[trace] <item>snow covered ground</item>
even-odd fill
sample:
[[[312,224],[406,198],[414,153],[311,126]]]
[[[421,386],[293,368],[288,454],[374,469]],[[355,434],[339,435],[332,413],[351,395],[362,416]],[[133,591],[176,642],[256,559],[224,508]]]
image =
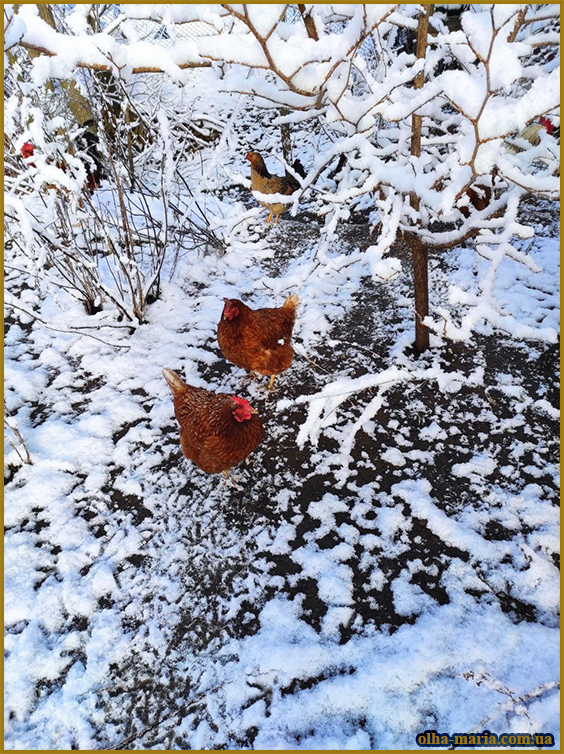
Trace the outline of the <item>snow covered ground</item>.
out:
[[[7,292],[52,328],[17,311],[7,317],[5,398],[34,462],[9,471],[6,489],[6,746],[11,749],[70,748],[178,749],[245,748],[361,749],[416,748],[415,734],[424,731],[550,732],[558,736],[558,345],[513,339],[485,324],[470,341],[460,343],[433,336],[433,347],[424,356],[414,356],[409,256],[401,248],[392,250],[402,269],[387,280],[372,281],[368,259],[360,255],[363,227],[348,225],[327,253],[333,263],[318,265],[317,224],[284,216],[276,228],[258,224],[259,209],[236,228],[237,238],[225,256],[185,254],[177,275],[148,310],[147,323],[133,330],[103,311],[90,317],[67,296],[39,298],[20,269],[8,268]],[[228,483],[200,471],[182,457],[170,392],[160,372],[167,365],[193,384],[248,396],[264,420],[266,439]],[[302,301],[295,332],[297,358],[272,395],[222,358],[214,335],[224,296],[242,298],[254,306],[276,305],[295,291]],[[497,280],[497,298],[525,324],[558,329],[558,223],[556,206],[542,201],[526,209],[537,228],[532,254],[544,272],[519,276],[506,259]],[[443,306],[453,286],[473,290],[481,263],[469,246],[431,258],[431,295]]]

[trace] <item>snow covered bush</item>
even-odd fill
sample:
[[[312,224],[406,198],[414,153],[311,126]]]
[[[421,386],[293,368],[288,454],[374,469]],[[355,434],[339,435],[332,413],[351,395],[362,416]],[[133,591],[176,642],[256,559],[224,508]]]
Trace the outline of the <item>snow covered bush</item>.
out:
[[[32,460],[25,442],[18,428],[17,423],[10,414],[4,401],[4,426],[7,445],[11,448],[11,452],[4,452],[4,464],[6,469],[16,468],[24,463],[31,464]]]
[[[198,203],[193,201],[184,175],[178,166],[182,149],[197,149],[215,134],[209,124],[191,127],[195,113],[180,109],[163,91],[163,82],[136,81],[134,106],[123,81],[97,71],[84,71],[71,82],[54,79],[36,81],[27,51],[15,48],[8,67],[5,140],[6,148],[6,228],[8,257],[24,263],[39,292],[63,290],[82,302],[87,312],[94,315],[107,305],[122,318],[134,324],[144,321],[146,306],[159,296],[164,264],[167,275],[172,275],[184,247],[222,252],[223,246]],[[79,124],[74,106],[78,98],[81,108]]]

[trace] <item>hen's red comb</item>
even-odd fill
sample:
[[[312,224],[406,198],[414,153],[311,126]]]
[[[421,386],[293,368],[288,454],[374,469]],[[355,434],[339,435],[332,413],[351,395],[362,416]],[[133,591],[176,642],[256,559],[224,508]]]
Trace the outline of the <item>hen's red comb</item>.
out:
[[[243,407],[248,408],[250,409],[251,407],[249,403],[246,399],[236,396],[231,396],[231,400],[232,400],[239,405]]]
[[[34,145],[30,142],[26,142],[22,145],[21,150],[21,152],[24,158],[31,157],[34,153]]]
[[[540,122],[546,129],[549,136],[552,132],[554,127],[552,123],[549,119],[544,116],[541,116],[540,121]]]

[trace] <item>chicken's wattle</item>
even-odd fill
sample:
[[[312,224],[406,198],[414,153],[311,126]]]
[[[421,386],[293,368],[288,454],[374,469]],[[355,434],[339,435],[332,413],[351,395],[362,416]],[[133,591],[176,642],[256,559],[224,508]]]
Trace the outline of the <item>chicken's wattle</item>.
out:
[[[239,309],[231,303],[230,299],[224,298],[225,306],[224,305],[223,319],[227,319],[231,320],[239,314]]]

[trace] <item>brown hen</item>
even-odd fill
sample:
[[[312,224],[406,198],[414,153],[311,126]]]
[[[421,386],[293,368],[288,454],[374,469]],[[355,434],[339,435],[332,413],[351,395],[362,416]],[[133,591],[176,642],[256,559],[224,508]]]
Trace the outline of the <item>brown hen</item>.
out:
[[[264,308],[253,310],[238,299],[224,299],[225,303],[217,333],[219,346],[225,358],[241,368],[264,375],[270,376],[269,390],[273,387],[275,376],[289,368],[293,360],[294,353],[291,344],[291,338],[299,299],[297,295],[291,295],[286,300],[281,308]]]
[[[180,441],[184,455],[205,472],[212,474],[222,472],[225,477],[228,470],[246,458],[261,442],[263,435],[263,427],[257,411],[244,399],[224,393],[213,393],[205,389],[187,385],[172,369],[164,368],[163,375],[172,391],[175,414],[180,426]]]
[[[293,176],[288,173],[282,177],[270,174],[262,157],[259,153],[253,152],[247,152],[246,159],[251,163],[251,182],[252,190],[265,194],[277,194],[290,195],[300,188],[300,184]],[[267,208],[270,212],[266,222],[270,222],[274,213],[275,217],[275,222],[278,222],[280,214],[291,208],[291,204],[281,203],[270,203],[259,200],[260,203]],[[298,159],[291,165],[295,172],[305,178],[305,170]]]

